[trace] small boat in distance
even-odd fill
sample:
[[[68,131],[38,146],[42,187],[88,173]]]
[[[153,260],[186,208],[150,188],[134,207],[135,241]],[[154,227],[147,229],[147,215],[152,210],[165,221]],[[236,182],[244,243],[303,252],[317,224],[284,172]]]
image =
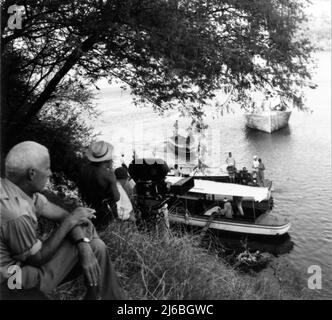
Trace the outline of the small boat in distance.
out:
[[[244,114],[246,121],[246,126],[250,128],[255,129],[269,133],[271,133],[287,126],[292,111],[285,111],[269,110],[269,111],[246,113]]]

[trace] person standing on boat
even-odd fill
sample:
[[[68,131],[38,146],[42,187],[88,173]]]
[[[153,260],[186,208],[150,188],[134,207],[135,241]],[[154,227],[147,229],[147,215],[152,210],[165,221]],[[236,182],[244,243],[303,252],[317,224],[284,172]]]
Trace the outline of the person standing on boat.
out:
[[[227,170],[229,175],[229,179],[231,183],[235,183],[235,177],[236,169],[235,167],[236,163],[234,158],[233,157],[231,152],[229,152],[229,154],[227,158],[226,159],[227,168],[225,169]]]
[[[259,167],[259,163],[257,155],[256,154],[253,158],[253,165],[252,163],[253,173],[254,173],[258,174]]]
[[[258,159],[259,164],[258,169],[258,171],[257,178],[259,186],[264,186],[264,178],[265,180],[264,173],[265,167],[261,159]]]

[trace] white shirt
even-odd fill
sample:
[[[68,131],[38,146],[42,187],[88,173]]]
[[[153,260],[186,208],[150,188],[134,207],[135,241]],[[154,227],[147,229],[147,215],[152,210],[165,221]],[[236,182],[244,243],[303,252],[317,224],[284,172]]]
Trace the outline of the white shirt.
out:
[[[259,165],[259,161],[258,160],[254,160],[253,163],[253,167],[254,169],[258,169]]]
[[[232,157],[228,157],[226,160],[227,165],[230,166],[235,166],[235,159]]]

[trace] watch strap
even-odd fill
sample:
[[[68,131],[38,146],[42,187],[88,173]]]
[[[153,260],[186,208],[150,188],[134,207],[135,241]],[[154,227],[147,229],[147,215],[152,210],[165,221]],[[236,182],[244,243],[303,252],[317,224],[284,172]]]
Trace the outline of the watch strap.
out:
[[[86,237],[78,239],[75,243],[76,245],[82,242],[86,243],[90,243],[90,239]]]

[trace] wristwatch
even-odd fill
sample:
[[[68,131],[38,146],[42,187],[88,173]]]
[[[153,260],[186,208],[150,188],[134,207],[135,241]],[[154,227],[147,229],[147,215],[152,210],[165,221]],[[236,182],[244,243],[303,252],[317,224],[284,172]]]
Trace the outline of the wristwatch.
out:
[[[82,242],[86,243],[90,243],[91,242],[89,238],[85,237],[82,238],[76,241],[76,245]]]

